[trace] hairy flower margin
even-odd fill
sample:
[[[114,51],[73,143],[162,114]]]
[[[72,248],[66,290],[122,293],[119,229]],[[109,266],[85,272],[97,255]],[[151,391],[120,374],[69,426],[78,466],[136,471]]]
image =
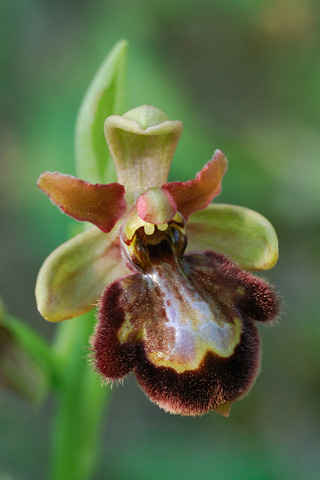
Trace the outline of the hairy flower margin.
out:
[[[210,203],[221,190],[221,181],[227,167],[227,160],[219,149],[192,181],[167,183],[170,164],[182,131],[182,122],[169,120],[163,112],[153,106],[141,106],[121,116],[109,116],[105,123],[105,137],[116,167],[118,183],[94,185],[74,177],[45,171],[39,178],[38,185],[63,212],[79,221],[90,222],[95,225],[57,248],[46,260],[39,273],[36,289],[38,309],[45,319],[55,322],[79,316],[98,305],[98,321],[91,341],[93,362],[96,369],[107,382],[121,379],[133,370],[141,388],[152,400],[166,411],[186,415],[201,415],[213,409],[227,417],[232,403],[248,393],[259,372],[261,345],[255,321],[270,322],[279,314],[277,295],[266,282],[245,270],[266,270],[276,263],[278,255],[277,237],[271,224],[259,214],[243,207]]]

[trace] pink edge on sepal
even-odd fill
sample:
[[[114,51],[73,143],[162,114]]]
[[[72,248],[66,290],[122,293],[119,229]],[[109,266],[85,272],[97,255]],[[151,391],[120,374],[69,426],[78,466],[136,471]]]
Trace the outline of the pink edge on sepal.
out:
[[[56,172],[45,172],[39,176],[38,183],[39,188],[48,195],[52,202],[60,208],[63,212],[79,221],[87,221],[95,225],[105,233],[110,232],[117,222],[126,212],[127,206],[124,196],[125,190],[123,186],[117,183],[113,183],[105,185],[101,184],[92,184],[72,176],[66,175]]]
[[[160,188],[150,188],[138,197],[137,202],[137,211],[140,218],[146,222],[154,224],[163,224],[169,222],[173,218],[177,211],[177,206],[175,202],[169,192]]]
[[[203,167],[201,171],[197,173],[195,179],[185,182],[173,182],[162,185],[162,188],[170,193],[176,204],[179,212],[187,219],[190,214],[198,210],[204,209],[221,191],[221,182],[227,168],[227,160],[223,153],[219,150],[216,150],[212,159]]]

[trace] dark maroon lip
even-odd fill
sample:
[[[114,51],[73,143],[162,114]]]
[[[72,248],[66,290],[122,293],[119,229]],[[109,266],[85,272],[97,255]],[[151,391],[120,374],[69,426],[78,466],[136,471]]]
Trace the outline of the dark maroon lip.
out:
[[[97,326],[92,341],[92,356],[95,367],[106,381],[112,381],[124,378],[129,372],[134,371],[141,389],[157,404],[166,411],[184,415],[200,415],[216,408],[223,403],[236,401],[247,393],[254,383],[259,371],[260,361],[260,340],[255,321],[269,322],[279,314],[279,309],[276,294],[266,282],[251,274],[242,270],[223,255],[212,252],[190,253],[177,259],[174,248],[169,242],[163,241],[158,244],[149,243],[149,260],[153,260],[151,269],[144,272],[138,271],[114,282],[106,289],[101,299]],[[164,301],[166,292],[162,291],[163,285],[157,281],[157,275],[167,275],[170,292],[178,303],[187,300],[180,295],[182,281],[184,281],[201,296],[214,311],[218,308],[225,322],[233,322],[234,315],[241,320],[241,333],[239,342],[228,357],[221,356],[213,351],[207,351],[198,366],[190,370],[176,371],[174,367],[168,367],[155,364],[150,358],[150,352],[158,348],[160,353],[168,351],[168,345],[174,344],[176,333],[167,328],[167,305]],[[119,341],[119,333],[125,323],[129,329],[124,341]],[[152,250],[157,249],[157,256]]]

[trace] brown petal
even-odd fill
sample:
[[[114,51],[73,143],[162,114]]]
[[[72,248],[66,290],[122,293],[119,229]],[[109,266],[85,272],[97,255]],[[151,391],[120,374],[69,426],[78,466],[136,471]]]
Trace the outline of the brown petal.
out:
[[[39,177],[38,186],[63,212],[79,221],[87,221],[95,225],[104,232],[109,232],[126,211],[127,206],[124,197],[124,187],[117,183],[112,183],[107,185],[99,184],[94,185],[71,176],[62,174],[57,172],[45,172]]]
[[[168,191],[173,198],[178,208],[178,211],[187,219],[189,215],[195,211],[205,208],[221,190],[221,182],[224,174],[227,168],[227,160],[223,153],[219,150],[216,150],[213,159],[204,166],[201,171],[196,174],[196,179],[185,182],[174,182],[165,184],[162,188]]]

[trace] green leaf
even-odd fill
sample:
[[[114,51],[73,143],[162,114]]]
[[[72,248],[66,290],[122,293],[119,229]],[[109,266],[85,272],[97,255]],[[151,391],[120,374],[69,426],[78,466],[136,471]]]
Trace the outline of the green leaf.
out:
[[[221,204],[214,204],[208,206],[205,210],[196,212],[191,215],[187,223],[188,251],[199,250],[212,250],[224,254],[232,260],[239,264],[240,267],[246,270],[266,270],[272,268],[278,260],[278,241],[276,233],[273,227],[267,219],[258,213],[244,207]]]
[[[107,146],[104,135],[104,122],[107,116],[118,114],[122,114],[125,110],[125,76],[127,52],[127,42],[123,40],[115,45],[101,66],[88,89],[81,106],[76,123],[75,140],[75,147],[77,174],[81,179],[89,181],[92,183],[109,183],[116,180],[116,175]]]
[[[103,233],[98,228],[93,227],[70,240],[59,247],[49,255],[40,270],[36,286],[36,297],[38,309],[44,318],[49,321],[57,322],[81,315],[94,308],[107,285],[116,279],[129,273],[122,259],[121,255],[117,228],[108,234]]]
[[[45,340],[36,333],[26,324],[6,313],[0,301],[0,384],[21,395],[33,403],[37,403],[42,402],[50,387],[59,385],[59,378],[57,366],[52,355],[50,347]]]

